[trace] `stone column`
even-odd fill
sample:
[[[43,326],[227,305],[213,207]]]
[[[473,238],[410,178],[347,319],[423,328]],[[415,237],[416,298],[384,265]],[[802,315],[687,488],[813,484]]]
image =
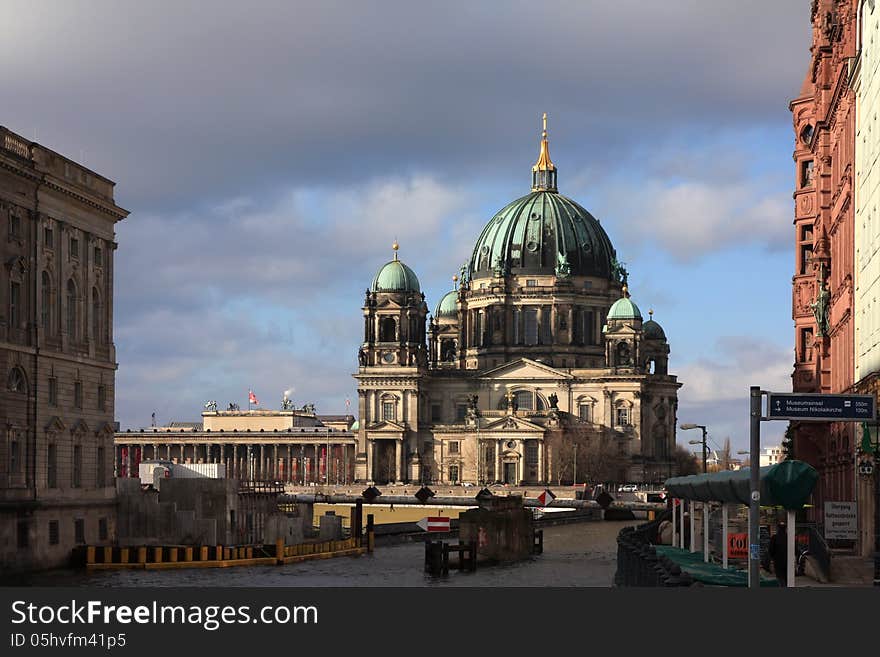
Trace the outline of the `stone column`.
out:
[[[167,442],[166,447],[166,460],[171,460],[171,444]]]
[[[568,338],[567,343],[570,345],[574,343],[575,327],[574,323],[575,319],[574,308],[573,306],[569,306],[567,310],[568,324],[569,329],[568,334]]]
[[[285,480],[289,482],[293,482],[292,475],[293,470],[292,465],[292,447],[289,443],[287,446],[287,458],[285,470]]]
[[[501,471],[502,467],[501,462],[502,464],[501,456],[503,444],[503,440],[496,440],[495,459],[495,480],[500,481],[502,477]]]
[[[402,480],[401,473],[401,464],[402,440],[395,440],[395,481],[398,482]]]
[[[550,324],[551,334],[551,338],[550,342],[553,344],[559,343],[558,337],[559,333],[558,328],[558,319],[559,313],[556,305],[554,303],[550,308],[550,315],[551,319]]]
[[[253,480],[252,455],[253,457],[253,446],[249,444],[246,447],[244,471],[245,476],[242,478],[249,480]]]
[[[372,480],[373,478],[374,445],[374,441],[367,438],[366,443],[367,464],[366,469],[366,480]]]
[[[546,478],[543,471],[544,459],[544,440],[538,440],[537,442],[538,450],[537,448],[538,458],[537,466],[538,470],[538,479],[540,483],[546,483]]]

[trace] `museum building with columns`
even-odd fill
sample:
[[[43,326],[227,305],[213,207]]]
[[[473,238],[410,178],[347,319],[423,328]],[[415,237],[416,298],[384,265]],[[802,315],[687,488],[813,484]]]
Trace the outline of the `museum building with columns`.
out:
[[[664,331],[650,313],[647,322],[629,292],[626,273],[604,228],[586,209],[557,191],[557,168],[550,158],[545,116],[539,158],[532,168],[531,192],[505,206],[490,219],[479,236],[470,257],[431,315],[416,272],[400,258],[396,241],[392,260],[380,267],[365,294],[363,306],[363,340],[358,352],[358,414],[355,472],[357,479],[384,482],[533,484],[576,480],[660,481],[673,474],[678,382],[668,367],[670,349]]]

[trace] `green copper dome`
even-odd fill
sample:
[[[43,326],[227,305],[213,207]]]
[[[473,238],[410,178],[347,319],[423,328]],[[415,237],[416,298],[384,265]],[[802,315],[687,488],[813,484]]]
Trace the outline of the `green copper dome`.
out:
[[[393,291],[420,292],[420,285],[416,274],[407,266],[402,262],[396,259],[385,264],[379,271],[374,278],[371,285],[371,291]]]
[[[643,334],[646,339],[653,339],[666,340],[665,332],[659,324],[651,319],[642,325],[643,330]]]
[[[457,318],[458,308],[457,309],[458,291],[453,290],[446,293],[436,308],[434,315],[436,319],[443,317],[448,317]]]
[[[483,230],[473,251],[469,266],[470,278],[477,278],[513,274],[549,274],[564,278],[571,276],[589,276],[617,280],[613,265],[616,254],[609,238],[597,220],[585,208],[568,198],[552,190],[538,190],[514,201],[499,211]]]
[[[608,320],[624,320],[637,319],[641,321],[642,317],[638,308],[634,302],[628,297],[623,297],[614,303],[609,310],[607,317]]]

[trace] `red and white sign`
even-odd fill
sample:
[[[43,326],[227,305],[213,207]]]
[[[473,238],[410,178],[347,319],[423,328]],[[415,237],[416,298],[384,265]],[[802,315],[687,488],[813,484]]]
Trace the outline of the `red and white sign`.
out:
[[[728,535],[728,557],[735,559],[746,559],[748,556],[748,533],[732,533]]]
[[[253,391],[249,389],[249,404],[259,405],[259,402],[256,397]]]
[[[556,497],[549,489],[545,489],[537,498],[538,501],[541,506],[546,506],[550,504]]]
[[[421,519],[416,523],[423,531],[434,532],[446,532],[450,531],[450,517],[427,517]]]

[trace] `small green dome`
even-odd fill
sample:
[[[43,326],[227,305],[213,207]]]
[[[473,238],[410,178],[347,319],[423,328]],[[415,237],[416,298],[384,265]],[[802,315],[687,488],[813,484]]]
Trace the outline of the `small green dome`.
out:
[[[643,330],[643,334],[646,339],[651,339],[666,340],[665,333],[660,325],[656,322],[652,320],[649,320],[642,325]]]
[[[641,320],[642,316],[636,304],[628,297],[623,297],[615,302],[611,307],[607,316],[607,320],[627,320],[636,319]]]
[[[458,296],[458,291],[453,290],[446,293],[436,308],[434,315],[436,319],[443,317],[457,318],[458,310],[457,306]]]
[[[351,426],[349,430],[353,432],[355,432],[359,431],[359,420],[355,420],[353,424]]]
[[[372,281],[371,291],[393,291],[420,292],[420,285],[416,274],[407,266],[401,261],[396,259],[387,263],[381,268]]]

